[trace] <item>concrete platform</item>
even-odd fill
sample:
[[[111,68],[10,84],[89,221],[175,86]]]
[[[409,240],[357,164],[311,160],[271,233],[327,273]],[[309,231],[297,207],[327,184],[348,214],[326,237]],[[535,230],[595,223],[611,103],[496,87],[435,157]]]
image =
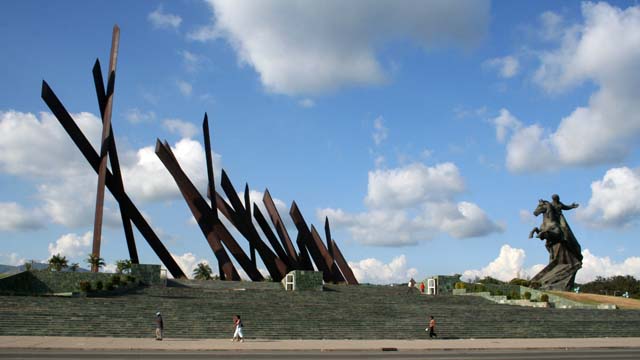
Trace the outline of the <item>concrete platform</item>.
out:
[[[640,348],[640,338],[603,338],[505,339],[423,340],[266,340],[252,339],[241,343],[218,339],[177,339],[167,338],[162,341],[157,341],[153,338],[66,337],[18,336],[0,336],[0,349],[26,349],[103,350],[156,350],[179,351],[209,351],[213,350],[234,351],[273,351],[277,350],[298,351],[362,351],[381,350],[385,348],[408,351],[425,350],[493,349],[557,349]]]

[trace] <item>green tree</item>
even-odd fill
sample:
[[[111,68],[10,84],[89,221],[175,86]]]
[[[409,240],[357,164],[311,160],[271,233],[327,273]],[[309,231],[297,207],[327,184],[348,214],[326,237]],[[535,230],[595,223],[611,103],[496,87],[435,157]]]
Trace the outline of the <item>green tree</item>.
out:
[[[77,263],[72,263],[69,268],[72,272],[77,272],[77,271],[79,268],[79,264]]]
[[[120,260],[116,261],[116,269],[117,273],[124,274],[130,274],[132,266],[132,264],[131,260],[126,259],[124,260]]]
[[[63,268],[67,268],[68,266],[68,261],[65,256],[61,256],[59,253],[54,255],[48,260],[49,268],[49,270],[62,271]]]
[[[85,261],[91,266],[91,270],[94,272],[98,272],[100,268],[105,266],[106,264],[103,258],[91,253],[91,255],[90,253]]]
[[[25,271],[31,271],[33,267],[33,260],[29,261],[24,263],[24,267]]]
[[[196,265],[198,266],[194,269],[193,274],[194,278],[198,280],[211,280],[212,278],[212,272],[211,267],[207,264],[203,262],[200,263]]]

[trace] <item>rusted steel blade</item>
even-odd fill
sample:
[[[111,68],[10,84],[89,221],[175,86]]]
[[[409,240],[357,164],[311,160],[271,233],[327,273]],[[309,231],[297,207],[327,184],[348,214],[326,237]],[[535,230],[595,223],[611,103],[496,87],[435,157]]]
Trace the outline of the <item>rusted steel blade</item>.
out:
[[[224,170],[222,170],[221,181],[221,185],[230,202],[233,207],[233,211],[228,211],[226,202],[222,201],[222,205],[223,211],[221,211],[225,216],[229,215],[228,219],[236,228],[248,241],[250,245],[257,251],[269,273],[274,281],[280,281],[286,274],[288,269],[286,264],[262,241],[250,217],[250,212],[245,208],[228,176]],[[250,205],[250,198],[245,198],[245,201]],[[248,196],[248,185],[246,188]]]
[[[226,279],[239,280],[239,275],[227,254],[220,240],[214,230],[214,225],[217,220],[213,216],[213,212],[207,202],[202,198],[193,184],[188,178],[176,160],[170,148],[166,145],[157,140],[156,145],[155,152],[158,157],[165,166],[177,184],[187,204],[214,253],[219,264],[221,264]]]
[[[245,186],[244,196],[245,218],[245,222],[250,223],[252,222],[251,211],[251,204],[248,184],[247,182]],[[256,253],[255,255],[256,250],[255,247],[251,241],[250,244],[250,249],[251,259],[255,266],[256,262]]]
[[[119,207],[130,259],[133,264],[138,264],[139,262],[132,226],[129,218],[123,208]],[[101,118],[104,119],[105,110],[108,95],[105,91],[100,64],[99,60],[96,60],[93,70],[93,75],[96,92],[101,114]],[[109,150],[108,154],[114,176],[116,181],[116,185],[124,192],[124,189],[115,140],[115,135],[113,131],[113,126],[111,126],[109,140]],[[110,75],[109,82],[109,89],[112,94],[114,87],[115,77]]]
[[[332,238],[331,240],[332,250],[336,263],[340,269],[342,273],[347,284],[352,285],[358,285],[358,282],[352,271],[339,248],[336,242]]]
[[[323,278],[325,282],[330,282],[335,280],[330,266],[328,266],[328,259],[325,259],[325,255],[330,257],[326,249],[322,243],[318,244],[314,239],[295,201],[292,204],[290,211],[290,215],[303,241],[306,246],[317,269],[323,272]]]
[[[299,231],[296,240],[298,247],[299,251],[298,256],[299,263],[298,265],[300,270],[304,270],[313,271],[315,270],[311,260],[302,234]]]
[[[208,185],[208,189],[209,199],[211,199],[211,207],[215,209],[215,196],[212,195],[216,193],[215,188],[215,183],[213,169],[211,150],[210,137],[209,127],[208,120],[208,116],[205,112],[203,123],[203,132],[205,147],[206,163],[207,167]],[[218,219],[217,211],[213,211],[213,214],[216,219]]]
[[[314,244],[319,249],[322,256],[327,266],[330,270],[332,281],[337,282],[343,282],[345,281],[338,267],[335,263],[334,258],[330,254],[328,250],[325,246],[320,236],[315,227],[311,224],[311,233]]]
[[[332,240],[329,223],[328,217],[325,217],[325,227],[324,225],[326,241],[328,250],[330,255],[333,256],[333,250],[331,244],[331,240]]]
[[[105,180],[107,167],[107,157],[110,143],[109,139],[111,131],[111,121],[113,98],[113,91],[108,92],[102,121],[103,125],[101,140],[100,161],[98,171],[98,180],[96,194],[96,204],[94,222],[92,252],[95,257],[100,257],[101,234],[103,218]],[[115,77],[115,68],[116,66],[120,32],[119,28],[116,24],[113,29],[109,69],[110,79]],[[98,272],[98,266],[92,265],[92,272]]]
[[[282,247],[275,234],[269,225],[268,222],[260,210],[258,206],[254,202],[253,211],[253,215],[262,231],[265,235],[270,243],[272,248],[276,253],[279,258],[287,265],[288,271],[292,268],[290,260],[288,256]]]
[[[186,278],[185,274],[180,268],[139,211],[125,192],[118,187],[115,178],[107,169],[105,182],[106,186],[118,202],[120,207],[125,209],[125,211],[131,220],[138,229],[153,250],[174,278]],[[42,86],[42,98],[86,159],[95,171],[98,172],[100,157],[52,90],[44,80]]]
[[[277,209],[268,189],[265,189],[263,198],[263,202],[268,213],[285,250],[287,253],[293,268],[296,269],[305,270],[298,267],[299,260],[295,249],[280,215],[277,210]]]

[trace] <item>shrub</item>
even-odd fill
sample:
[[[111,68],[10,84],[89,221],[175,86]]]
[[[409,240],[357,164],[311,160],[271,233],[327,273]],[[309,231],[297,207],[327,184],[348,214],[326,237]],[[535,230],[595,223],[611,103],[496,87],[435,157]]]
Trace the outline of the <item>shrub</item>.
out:
[[[549,296],[547,294],[543,294],[540,298],[540,301],[543,302],[548,302],[549,300]]]
[[[121,279],[120,275],[114,274],[116,275],[111,276],[110,280],[114,287],[120,285],[121,281]]]
[[[530,281],[526,280],[526,279],[515,278],[511,280],[510,279],[509,284],[513,285],[526,286],[528,287],[530,285]]]
[[[536,281],[532,281],[529,283],[529,287],[533,288],[534,289],[539,289],[541,287],[541,283]]]
[[[92,287],[90,282],[88,281],[80,281],[79,283],[79,287],[81,291],[87,293],[92,291]]]
[[[455,286],[455,289],[464,289],[466,288],[466,284],[463,282],[456,282],[454,286]]]
[[[111,291],[114,290],[114,286],[112,281],[110,280],[108,280],[105,285],[105,287],[107,291]]]
[[[126,275],[125,278],[126,281],[129,282],[133,283],[136,280],[134,276],[130,275]]]
[[[98,290],[102,290],[103,288],[103,282],[100,280],[98,280],[95,285],[95,288]]]
[[[531,300],[531,293],[527,291],[527,292],[524,293],[524,298],[527,300]]]
[[[518,292],[514,291],[513,291],[509,294],[509,298],[513,300],[519,300],[520,298],[520,294]]]

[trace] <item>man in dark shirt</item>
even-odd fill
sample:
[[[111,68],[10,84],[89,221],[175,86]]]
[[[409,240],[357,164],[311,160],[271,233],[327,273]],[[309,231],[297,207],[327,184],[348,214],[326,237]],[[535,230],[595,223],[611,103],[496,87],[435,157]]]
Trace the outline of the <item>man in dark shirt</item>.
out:
[[[156,315],[156,321],[155,319],[156,325],[156,340],[162,340],[163,334],[163,320],[160,312],[157,312]]]

